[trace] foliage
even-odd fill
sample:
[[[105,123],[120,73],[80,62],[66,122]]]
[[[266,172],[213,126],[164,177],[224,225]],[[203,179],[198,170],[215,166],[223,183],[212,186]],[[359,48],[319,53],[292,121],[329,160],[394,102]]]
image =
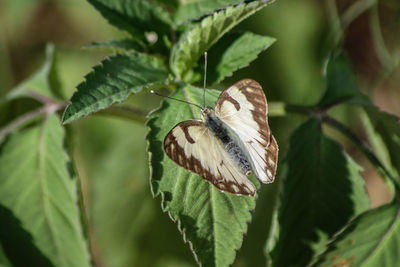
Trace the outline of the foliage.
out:
[[[369,206],[369,200],[364,188],[364,182],[360,174],[360,167],[341,149],[340,145],[323,134],[317,120],[310,119],[299,127],[292,135],[289,145],[286,174],[282,178],[282,183],[278,205],[277,214],[279,225],[274,230],[279,232],[273,234],[279,236],[271,252],[271,256],[274,266],[306,265],[310,260],[313,250],[323,248],[326,238],[331,236],[352,217],[367,210]],[[284,251],[293,251],[288,256]]]
[[[159,107],[151,112],[150,90],[165,90],[173,97],[199,105],[203,105],[203,89],[196,84],[201,80],[203,54],[208,51],[208,84],[219,84],[258,58],[277,39],[248,31],[233,30],[237,25],[273,2],[268,0],[242,1],[232,0],[162,1],[87,0],[112,25],[128,34],[117,40],[94,42],[85,48],[106,50],[113,53],[96,65],[78,86],[68,103],[61,96],[53,44],[47,46],[45,63],[38,71],[0,99],[1,118],[0,139],[0,266],[96,266],[99,257],[106,266],[178,266],[191,265],[189,250],[181,246],[181,238],[188,244],[196,262],[202,266],[226,266],[243,263],[239,249],[248,242],[246,236],[257,203],[262,209],[268,204],[273,210],[272,219],[260,211],[268,220],[262,228],[265,255],[270,266],[323,266],[342,265],[391,266],[398,261],[400,194],[400,129],[399,118],[379,110],[365,94],[361,93],[349,57],[336,39],[327,59],[324,71],[325,89],[319,101],[309,106],[270,102],[269,115],[290,118],[294,114],[302,115],[300,126],[296,127],[289,138],[283,138],[278,128],[271,127],[284,153],[280,155],[277,180],[279,184],[277,202],[264,203],[267,185],[260,185],[254,176],[249,177],[259,190],[255,197],[238,196],[220,192],[200,177],[179,167],[166,157],[162,147],[163,139],[172,127],[183,120],[198,119],[200,114],[196,107],[165,98]],[[328,134],[325,125],[335,129],[351,140],[372,164],[395,194],[391,203],[371,209],[360,166],[344,148],[340,138]],[[357,119],[361,121],[371,148],[351,128],[336,118],[333,107],[358,107]],[[221,91],[206,89],[206,104],[213,107]],[[177,226],[182,238],[176,232],[165,214],[161,214],[151,194],[161,202],[161,208]],[[96,117],[100,114],[132,119],[129,123]],[[12,106],[24,107],[14,112],[6,112]],[[155,235],[160,242],[149,244]],[[150,174],[145,168],[149,164]]]
[[[236,250],[240,247],[243,234],[247,228],[247,223],[251,218],[249,210],[255,209],[255,198],[245,196],[238,196],[222,193],[198,176],[181,168],[177,168],[168,158],[164,157],[161,142],[170,129],[170,125],[174,125],[186,119],[197,119],[199,114],[193,114],[190,106],[170,100],[164,102],[160,109],[150,114],[147,125],[151,129],[147,137],[149,142],[150,160],[152,168],[151,183],[154,196],[161,195],[163,210],[168,212],[173,221],[178,221],[179,229],[190,244],[197,260],[206,266],[226,266],[233,262]],[[200,104],[199,100],[202,98],[202,89],[193,87],[189,85],[183,85],[182,89],[177,91],[173,96],[179,99],[188,98],[194,103]],[[208,91],[206,103],[214,103],[218,96],[218,91]],[[224,244],[218,241],[224,239]]]
[[[332,264],[347,264],[357,266],[390,266],[399,260],[398,248],[399,240],[400,216],[399,208],[397,203],[391,203],[369,211],[360,215],[350,222],[341,232],[336,235],[327,247],[326,251],[317,256],[315,262],[310,266],[332,266]]]

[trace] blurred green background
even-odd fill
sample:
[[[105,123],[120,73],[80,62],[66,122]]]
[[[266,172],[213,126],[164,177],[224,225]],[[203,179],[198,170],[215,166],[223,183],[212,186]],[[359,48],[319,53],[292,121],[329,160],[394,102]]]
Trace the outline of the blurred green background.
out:
[[[145,136],[147,131],[144,125],[121,118],[93,115],[68,125],[68,141],[73,153],[73,159],[81,181],[88,220],[91,249],[96,266],[195,266],[189,247],[185,244],[177,229],[177,225],[161,212],[160,199],[153,199],[150,192]],[[1,0],[0,8],[0,97],[37,70],[44,60],[46,43],[51,42],[56,46],[56,68],[59,73],[61,94],[66,100],[74,93],[75,87],[91,69],[95,65],[108,54],[103,52],[81,49],[84,45],[94,41],[104,41],[123,38],[128,35],[111,27],[92,6],[83,0]],[[322,69],[331,44],[330,1],[312,0],[279,0],[241,24],[236,30],[247,30],[277,38],[277,42],[248,67],[239,71],[225,81],[220,88],[246,77],[257,80],[264,88],[269,102],[280,101],[305,105],[315,103],[323,93],[324,83]],[[346,29],[343,45],[351,59],[362,91],[368,94],[381,109],[400,116],[400,73],[397,66],[387,69],[382,62],[374,44],[367,14],[362,14]],[[268,234],[269,224],[277,183],[263,187],[247,234],[234,266],[263,266],[265,262],[263,248]],[[373,207],[390,200],[390,195],[374,169],[347,140],[327,127],[326,132],[342,142],[347,150],[364,169],[363,175],[366,180]],[[395,56],[399,56],[400,22],[400,4],[396,0],[385,0],[379,4],[380,23],[385,42],[390,52]],[[302,120],[301,116],[270,117],[270,126],[280,145],[280,162],[284,159],[288,138],[291,132]],[[0,116],[0,127],[13,117],[34,107],[35,103],[26,100],[10,103]],[[159,105],[160,99],[152,95],[140,94],[130,97],[126,103],[149,112]],[[360,136],[364,136],[353,110],[346,108],[335,108],[332,112],[335,117],[349,125]],[[340,15],[353,1],[337,1],[338,11]]]

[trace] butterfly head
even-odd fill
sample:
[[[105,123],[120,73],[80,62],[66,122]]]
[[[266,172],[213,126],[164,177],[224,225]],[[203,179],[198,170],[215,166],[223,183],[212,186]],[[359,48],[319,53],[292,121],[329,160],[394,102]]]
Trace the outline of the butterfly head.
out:
[[[210,107],[205,107],[203,108],[202,108],[201,112],[201,116],[203,121],[206,121],[208,117],[210,117],[214,112],[214,110]]]

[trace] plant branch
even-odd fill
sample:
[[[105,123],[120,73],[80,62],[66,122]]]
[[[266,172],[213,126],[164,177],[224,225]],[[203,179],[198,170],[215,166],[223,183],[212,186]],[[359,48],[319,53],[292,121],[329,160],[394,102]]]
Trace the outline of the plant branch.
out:
[[[269,102],[268,105],[268,115],[272,117],[284,116],[288,114],[289,113],[294,113],[301,114],[305,115],[310,114],[314,111],[314,108],[309,106],[294,105],[281,102]]]
[[[56,103],[54,100],[46,96],[33,91],[29,93],[29,96],[38,101],[44,104],[45,105],[50,105]]]
[[[66,104],[64,103],[52,103],[42,107],[24,114],[8,124],[0,130],[0,142],[3,141],[4,137],[11,132],[16,128],[21,126],[34,120],[41,115],[46,114],[50,114],[58,110],[65,108]]]
[[[392,175],[385,167],[369,147],[360,139],[346,126],[340,122],[333,118],[328,115],[324,114],[322,117],[322,121],[326,123],[334,128],[339,131],[351,140],[360,150],[366,157],[376,168],[383,178],[387,177],[395,187],[396,192],[400,192],[400,186],[398,182]]]
[[[338,105],[344,101],[340,100],[338,101],[323,107],[317,108],[306,106],[293,105],[287,104],[280,102],[273,102],[269,103],[269,116],[284,116],[290,113],[294,113],[313,116],[319,121],[327,124],[338,130],[352,141],[375,167],[384,179],[388,178],[393,186],[395,187],[396,192],[400,192],[400,185],[397,180],[387,169],[369,147],[369,146],[360,139],[346,126],[332,117],[326,114],[325,111],[329,108],[333,106]]]

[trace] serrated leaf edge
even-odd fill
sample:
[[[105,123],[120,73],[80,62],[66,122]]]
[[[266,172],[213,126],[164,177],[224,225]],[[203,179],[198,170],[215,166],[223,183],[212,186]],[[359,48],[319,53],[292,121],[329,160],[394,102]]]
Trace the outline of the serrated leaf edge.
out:
[[[373,209],[370,209],[352,218],[348,223],[332,236],[332,238],[328,240],[325,246],[325,249],[321,251],[316,253],[312,258],[310,263],[306,266],[309,267],[315,266],[315,265],[318,261],[318,257],[329,251],[328,250],[330,245],[335,243],[337,238],[343,233],[350,227],[351,227],[354,222],[360,218],[367,215],[367,213],[371,212],[376,211],[378,210],[396,203],[395,201],[392,201],[392,203],[385,204],[380,206]],[[395,226],[396,221],[400,219],[400,209],[399,205],[400,203],[397,203],[397,211],[395,216],[387,229],[382,237],[378,243],[380,244],[383,240],[393,228],[394,224]],[[376,245],[369,254],[363,261],[363,263],[364,263],[371,257],[373,252],[377,249]]]
[[[265,51],[276,42],[277,39],[273,37],[267,36],[262,36],[264,37],[268,37],[272,39],[272,42],[269,44],[264,46],[260,52],[252,59],[249,62],[242,65],[235,67],[237,68],[233,70],[217,80],[216,81],[215,83],[219,83],[221,82],[228,77],[232,77],[233,73],[241,69],[248,67],[254,61],[258,59],[260,54]]]
[[[63,112],[61,119],[61,125],[65,125],[70,123],[78,119],[84,118],[92,114],[102,110],[106,109],[112,105],[123,102],[133,93],[139,93],[146,90],[151,88],[157,85],[167,85],[171,79],[171,77],[167,77],[164,81],[159,81],[147,84],[143,86],[139,91],[135,92],[129,92],[127,96],[119,101],[115,101],[110,105],[103,108],[100,108],[95,111],[90,112],[87,114],[83,115],[71,120],[65,120],[65,116],[68,109],[72,104],[71,102],[67,105]],[[108,60],[109,61],[114,57],[120,55],[124,55],[135,54],[141,57],[145,56],[141,53],[135,52],[118,53],[110,56],[108,56],[99,63],[93,66],[89,72],[84,76],[84,81],[80,82],[75,88],[76,88],[81,84],[87,83],[87,78],[90,74],[94,73],[96,67],[100,67],[103,68],[103,62]],[[120,93],[132,90],[137,87],[133,87],[117,92],[114,94],[105,98],[106,99],[109,97],[114,96]],[[160,62],[157,63],[164,65],[160,58],[156,57],[152,57]],[[76,89],[70,99],[79,91]],[[93,105],[97,105],[94,103],[85,107],[83,110]],[[168,70],[166,66],[166,70]]]
[[[175,223],[177,224],[177,229],[181,234],[183,238],[184,243],[188,243],[189,247],[191,251],[194,256],[196,262],[200,267],[202,264],[199,260],[197,255],[193,247],[193,243],[189,240],[187,240],[186,233],[182,228],[181,221],[178,215],[178,219],[174,219],[170,210],[164,206],[165,200],[165,195],[162,191],[155,193],[154,191],[152,182],[153,178],[152,154],[150,150],[150,138],[148,138],[152,136],[152,130],[149,123],[157,118],[150,117],[155,113],[159,111],[164,107],[165,101],[161,101],[160,106],[149,112],[145,125],[148,130],[148,132],[145,138],[147,143],[146,150],[149,156],[148,160],[149,164],[149,178],[150,188],[152,195],[154,199],[160,196],[161,198],[161,208],[163,212],[168,214],[169,218]],[[237,249],[234,249],[234,256],[233,260],[229,265],[233,263],[236,258],[237,253],[242,246],[244,237],[248,230],[248,226],[252,220],[252,215],[249,220],[245,221],[246,227],[245,231],[242,232],[241,236],[241,240],[240,244]],[[255,210],[258,197],[258,193],[257,191],[254,197],[255,204],[254,209],[248,209],[247,212],[251,214]],[[211,184],[208,184],[210,192],[210,195],[212,195],[213,187]],[[213,90],[219,92],[221,91],[215,90]],[[213,228],[214,230],[214,223]]]
[[[180,73],[174,66],[175,59],[177,55],[177,51],[185,42],[189,42],[187,37],[189,36],[192,31],[199,27],[201,28],[203,23],[204,24],[206,20],[213,20],[213,17],[223,12],[226,12],[229,8],[233,9],[245,5],[249,6],[254,5],[261,4],[260,6],[254,9],[252,13],[246,16],[233,25],[220,32],[219,37],[209,44],[209,48],[214,44],[223,36],[235,26],[242,21],[261,9],[276,1],[274,0],[260,0],[248,3],[244,2],[241,2],[237,4],[231,5],[213,12],[208,16],[201,20],[199,24],[195,24],[183,33],[180,39],[174,46],[171,52],[170,60],[169,61],[171,70],[178,78],[182,79],[185,73]]]

